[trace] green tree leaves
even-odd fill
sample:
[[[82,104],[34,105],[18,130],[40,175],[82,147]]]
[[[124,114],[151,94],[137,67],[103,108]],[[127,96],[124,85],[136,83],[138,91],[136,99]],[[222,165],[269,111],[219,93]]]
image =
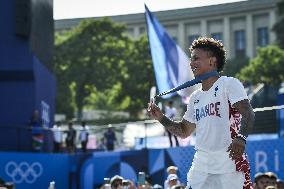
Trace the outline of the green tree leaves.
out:
[[[259,83],[263,83],[277,87],[284,81],[284,51],[278,47],[273,45],[263,48],[259,48],[257,52],[257,56],[253,59],[250,62],[248,66],[244,67],[238,75],[238,76],[241,80],[250,81],[254,84]]]
[[[62,32],[56,34],[55,53],[55,64],[58,87],[57,104],[57,112],[67,113],[70,118],[75,110],[81,115],[83,108],[111,110],[126,110],[135,115],[147,104],[147,100],[146,96],[154,81],[151,61],[147,39],[144,37],[136,41],[131,39],[125,35],[125,25],[116,24],[106,18],[101,20],[84,20],[76,27],[71,30]]]

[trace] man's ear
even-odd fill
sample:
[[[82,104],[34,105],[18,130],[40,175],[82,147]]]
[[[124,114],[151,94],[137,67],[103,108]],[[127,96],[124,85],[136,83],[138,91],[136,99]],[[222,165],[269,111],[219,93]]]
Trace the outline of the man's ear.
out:
[[[210,64],[211,64],[216,67],[217,67],[217,58],[215,57],[211,57],[210,60]]]

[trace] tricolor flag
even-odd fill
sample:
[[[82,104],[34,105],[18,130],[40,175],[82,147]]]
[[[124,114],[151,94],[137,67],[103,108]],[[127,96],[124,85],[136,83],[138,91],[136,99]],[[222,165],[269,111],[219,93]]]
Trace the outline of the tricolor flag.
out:
[[[185,82],[194,78],[194,77],[189,65],[189,59],[185,53],[175,42],[169,35],[166,31],[164,27],[160,24],[156,17],[151,13],[145,4],[145,12],[147,24],[148,32],[148,37],[150,44],[152,59],[154,67],[156,81],[159,93],[167,91]],[[194,91],[195,87],[189,87],[191,88],[184,89],[178,92],[178,94],[184,97],[188,96]],[[164,98],[169,98],[177,93],[167,94],[169,95],[161,96]]]

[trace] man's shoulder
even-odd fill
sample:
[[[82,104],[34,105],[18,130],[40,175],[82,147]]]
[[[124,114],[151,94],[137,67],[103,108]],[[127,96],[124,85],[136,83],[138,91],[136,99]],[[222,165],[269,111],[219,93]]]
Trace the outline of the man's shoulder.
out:
[[[241,86],[242,84],[242,82],[238,79],[234,77],[224,76],[223,75],[220,79],[219,83],[225,87],[226,88],[232,86]]]
[[[190,98],[191,98],[197,95],[202,92],[201,88],[200,88],[196,90],[191,93]]]
[[[220,77],[221,81],[232,82],[236,81],[239,82],[240,82],[240,80],[234,77],[228,76],[222,76]]]

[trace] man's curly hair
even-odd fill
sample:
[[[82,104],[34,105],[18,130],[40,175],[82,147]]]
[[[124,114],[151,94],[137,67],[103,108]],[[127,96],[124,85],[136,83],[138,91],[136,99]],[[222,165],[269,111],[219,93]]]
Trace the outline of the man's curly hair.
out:
[[[226,62],[226,51],[222,43],[218,40],[212,39],[214,38],[201,37],[193,41],[191,46],[189,49],[191,53],[194,49],[202,49],[210,53],[210,56],[216,57],[217,61],[217,71],[220,72],[222,71],[224,66]]]

